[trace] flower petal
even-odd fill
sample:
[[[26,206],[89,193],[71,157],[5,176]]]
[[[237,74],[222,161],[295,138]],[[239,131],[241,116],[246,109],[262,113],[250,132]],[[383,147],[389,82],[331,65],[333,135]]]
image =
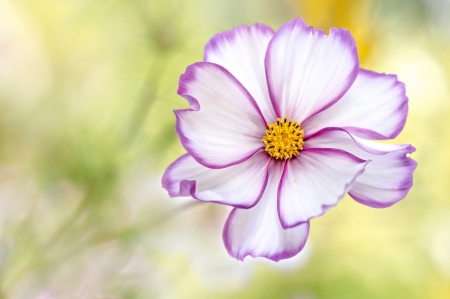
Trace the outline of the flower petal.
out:
[[[408,108],[408,99],[406,95],[405,86],[403,83],[398,81],[397,76],[377,73],[370,71],[361,69],[354,83],[344,96],[332,106],[325,110],[315,115],[302,125],[304,129],[308,134],[312,134],[326,127],[341,127],[353,134],[364,138],[381,140],[395,138],[401,131],[405,125]]]
[[[264,64],[264,59],[268,44],[274,33],[271,27],[261,24],[255,24],[251,27],[245,26],[241,26],[215,35],[208,43],[205,47],[205,52],[204,61],[216,63],[224,67],[240,81],[253,97],[258,104],[266,120],[271,120],[276,119],[270,100],[266,79]]]
[[[359,203],[375,208],[385,208],[391,206],[406,197],[413,184],[413,173],[417,166],[417,162],[406,156],[406,153],[414,152],[416,150],[412,147],[402,151],[398,151],[374,158],[372,163],[368,165],[366,172],[357,179],[348,194]]]
[[[285,24],[277,31],[269,44],[265,60],[266,72],[270,95],[275,111],[279,117],[286,115],[297,121],[303,122],[310,117],[332,105],[341,98],[354,82],[359,69],[359,62],[355,42],[348,30],[332,28],[329,35],[325,36],[322,30],[307,26],[299,17],[298,18]]]
[[[218,169],[212,169],[205,167],[197,162],[188,154],[183,155],[168,167],[162,178],[162,185],[169,193],[170,197],[183,196],[191,196],[198,200],[219,203],[241,208],[249,208],[253,206],[258,202],[262,195],[267,183],[268,173],[268,168],[270,160],[265,152],[262,149],[246,161],[226,168]]]
[[[350,134],[342,129],[327,128],[320,131],[309,138],[305,143],[308,147],[328,147],[333,146],[351,153],[356,156],[363,159],[370,159],[371,161],[367,166],[363,174],[357,178],[349,192],[350,196],[357,201],[365,205],[376,208],[381,208],[388,207],[401,200],[406,196],[413,183],[413,173],[418,163],[405,155],[414,152],[415,148],[408,144],[385,144],[359,138]]]
[[[242,261],[246,256],[259,257],[264,257],[276,261],[289,258],[295,255],[302,250],[306,242],[309,231],[309,223],[305,223],[290,229],[283,229],[280,222],[277,211],[276,194],[282,171],[283,163],[273,163],[269,172],[269,177],[266,189],[263,195],[257,205],[250,209],[240,209],[234,208],[230,214],[226,222],[223,233],[223,237],[226,248],[230,255]]]
[[[337,204],[339,200],[343,198],[350,188],[357,177],[362,174],[366,166],[369,161],[362,160],[344,151],[335,149],[306,149],[299,153],[298,157],[287,162],[285,166],[278,192],[278,210],[281,222],[284,228],[289,228],[308,221],[312,218],[321,215],[331,207]]]
[[[190,109],[178,110],[174,111],[177,119],[176,130],[186,151],[199,163],[210,168],[221,168],[236,164],[246,160],[262,147],[261,139],[265,132],[266,124],[262,115],[255,101],[243,86],[224,68],[216,64],[201,62],[189,66],[186,71],[180,78],[178,93],[187,99],[190,104]]]
[[[328,127],[306,138],[304,148],[334,148],[343,150],[353,154],[359,157],[365,157],[362,159],[372,159],[370,154],[377,155],[384,155],[391,152],[401,150],[411,146],[410,145],[404,144],[389,144],[376,142],[358,137],[351,134],[346,129],[332,127]]]

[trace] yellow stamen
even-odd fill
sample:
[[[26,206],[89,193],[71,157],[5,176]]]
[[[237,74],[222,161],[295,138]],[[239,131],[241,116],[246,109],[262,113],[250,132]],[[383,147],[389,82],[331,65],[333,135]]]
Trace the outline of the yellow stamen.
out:
[[[293,119],[287,120],[287,116],[284,116],[284,119],[278,118],[276,123],[270,124],[267,125],[266,135],[261,139],[265,146],[265,151],[271,156],[276,159],[282,159],[286,160],[298,155],[299,151],[303,150],[304,140],[303,142],[304,132],[301,128],[301,124],[292,120]]]

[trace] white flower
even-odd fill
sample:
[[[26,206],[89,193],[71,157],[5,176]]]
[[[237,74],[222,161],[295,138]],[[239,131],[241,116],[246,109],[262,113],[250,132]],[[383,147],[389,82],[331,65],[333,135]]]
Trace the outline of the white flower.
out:
[[[294,256],[304,247],[309,231],[309,219],[323,214],[347,193],[358,202],[376,208],[387,207],[404,198],[412,185],[412,173],[418,164],[405,155],[416,150],[410,145],[389,145],[371,141],[391,139],[397,136],[405,125],[408,105],[404,84],[398,81],[396,76],[376,73],[360,68],[355,41],[347,30],[333,28],[327,37],[322,30],[309,27],[298,18],[285,24],[275,34],[270,27],[259,24],[250,27],[242,26],[215,36],[205,47],[205,61],[191,65],[181,77],[178,92],[191,104],[189,109],[175,111],[177,121],[176,130],[187,153],[170,165],[163,176],[162,184],[171,196],[191,196],[199,200],[229,205],[234,207],[226,222],[223,234],[225,245],[230,255],[241,260],[247,256],[264,257],[276,261]]]

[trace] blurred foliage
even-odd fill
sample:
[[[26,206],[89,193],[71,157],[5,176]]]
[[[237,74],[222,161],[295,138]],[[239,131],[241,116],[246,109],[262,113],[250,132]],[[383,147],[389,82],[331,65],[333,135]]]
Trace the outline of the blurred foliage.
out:
[[[450,96],[450,34],[450,5],[448,0],[283,0],[192,0],[136,0],[58,1],[0,0],[0,298],[137,298],[284,298],[291,299],[338,298],[450,298],[450,162],[449,158]],[[419,149],[413,156],[419,163],[413,189],[405,200],[386,210],[369,209],[347,198],[324,216],[312,221],[311,235],[305,250],[294,259],[278,263],[247,259],[243,264],[228,256],[222,244],[221,229],[230,208],[196,203],[189,199],[170,199],[159,184],[165,167],[183,152],[174,129],[173,109],[187,107],[186,101],[176,95],[178,78],[189,64],[203,59],[203,47],[214,34],[243,24],[266,23],[276,28],[299,14],[310,25],[327,30],[331,27],[347,27],[356,38],[362,67],[395,74],[406,83],[411,111],[405,129],[396,142],[411,143]]]

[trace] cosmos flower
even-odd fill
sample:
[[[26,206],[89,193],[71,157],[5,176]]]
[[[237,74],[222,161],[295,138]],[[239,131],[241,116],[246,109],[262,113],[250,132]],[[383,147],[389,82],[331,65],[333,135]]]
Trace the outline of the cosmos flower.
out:
[[[234,206],[225,224],[223,235],[225,246],[230,255],[240,260],[247,256],[267,258],[276,261],[294,256],[305,246],[311,219],[321,215],[340,201],[347,193],[355,200],[367,206],[378,208],[388,207],[404,198],[412,185],[412,174],[418,163],[405,155],[416,150],[411,145],[378,143],[372,140],[385,140],[395,138],[405,126],[408,107],[404,84],[398,81],[396,76],[377,73],[360,68],[354,39],[347,30],[332,28],[327,37],[322,30],[309,27],[298,18],[285,24],[276,32],[264,25],[243,26],[215,35],[205,47],[204,61],[192,64],[180,78],[178,93],[190,103],[190,109],[175,110],[177,134],[187,152],[169,166],[163,176],[162,184],[171,196],[191,196],[198,200]]]

